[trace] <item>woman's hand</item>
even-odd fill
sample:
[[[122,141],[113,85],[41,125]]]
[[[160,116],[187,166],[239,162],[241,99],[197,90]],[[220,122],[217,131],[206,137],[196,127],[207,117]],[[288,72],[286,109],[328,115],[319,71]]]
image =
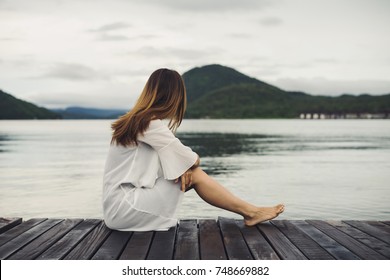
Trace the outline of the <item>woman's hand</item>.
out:
[[[175,182],[176,184],[180,178],[181,183],[181,191],[185,192],[187,189],[191,187],[192,183],[192,169],[190,169],[186,171],[181,177],[176,179]]]
[[[184,192],[189,190],[192,185],[192,173],[195,168],[199,167],[200,163],[200,159],[198,155],[198,158],[194,165],[184,173],[181,177],[176,179],[175,182],[176,184],[180,178],[181,184],[181,190]]]

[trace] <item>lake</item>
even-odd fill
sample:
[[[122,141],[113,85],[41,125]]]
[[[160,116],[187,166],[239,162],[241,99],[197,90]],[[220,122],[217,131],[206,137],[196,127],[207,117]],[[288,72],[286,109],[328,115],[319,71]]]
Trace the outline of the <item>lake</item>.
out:
[[[390,120],[184,120],[176,135],[201,156],[203,169],[238,196],[255,204],[267,206],[282,202],[286,204],[286,210],[281,217],[287,219],[363,219],[390,220]],[[109,120],[31,120],[27,121],[0,121],[0,217],[69,217],[102,218],[101,205],[102,175],[111,134]],[[239,216],[210,206],[201,200],[194,191],[186,192],[179,214],[179,218],[214,218],[218,216],[235,217]]]

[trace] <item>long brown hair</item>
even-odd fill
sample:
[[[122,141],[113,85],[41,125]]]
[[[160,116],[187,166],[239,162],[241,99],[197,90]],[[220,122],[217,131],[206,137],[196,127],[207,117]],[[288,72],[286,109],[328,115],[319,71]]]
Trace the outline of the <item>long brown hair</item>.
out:
[[[170,119],[169,128],[174,131],[180,126],[186,109],[186,91],[183,79],[178,72],[163,68],[153,72],[149,78],[141,94],[132,110],[122,116],[112,124],[113,134],[111,142],[125,146],[137,144],[137,135],[144,132],[148,127],[152,119]]]

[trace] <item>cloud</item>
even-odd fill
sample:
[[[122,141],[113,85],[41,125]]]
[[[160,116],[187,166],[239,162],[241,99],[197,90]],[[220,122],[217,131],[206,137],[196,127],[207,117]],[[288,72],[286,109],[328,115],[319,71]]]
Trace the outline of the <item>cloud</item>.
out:
[[[272,5],[272,1],[268,0],[211,0],[196,0],[198,1],[190,0],[167,0],[163,1],[159,0],[154,0],[144,1],[138,0],[138,2],[145,4],[159,5],[166,8],[170,8],[175,10],[179,10],[193,12],[214,12],[229,11],[244,10],[263,9],[268,7]]]
[[[275,17],[267,17],[262,19],[261,18],[260,23],[261,25],[269,27],[274,27],[279,26],[283,24],[283,20],[281,18]]]
[[[148,40],[153,39],[159,37],[156,35],[148,34],[144,34],[131,36],[119,35],[115,35],[106,33],[102,33],[98,35],[97,40],[102,41],[125,41],[132,40],[130,41],[141,40]]]
[[[242,39],[249,39],[253,37],[252,35],[244,33],[231,33],[226,35],[233,38]]]
[[[12,37],[2,37],[1,39],[0,37],[0,41],[16,41],[20,40],[20,39]]]
[[[159,37],[158,35],[154,34],[140,34],[138,35],[133,36],[129,39],[134,40],[139,40],[154,39]]]
[[[118,34],[113,34],[111,33],[120,30],[124,30],[129,28],[133,26],[125,22],[113,22],[115,23],[106,24],[94,29],[89,29],[88,32],[96,33],[97,35],[97,40],[100,41],[125,41],[131,39],[127,36]]]
[[[127,85],[112,85],[108,88],[101,84],[99,87],[93,87],[77,89],[76,88],[72,89],[45,91],[38,91],[27,93],[23,97],[19,96],[18,97],[33,103],[38,104],[47,108],[64,108],[72,106],[94,107],[99,108],[121,108],[123,109],[130,108],[138,97],[138,91],[135,91]]]
[[[272,81],[270,80],[267,81],[277,86],[286,90],[295,91],[303,91],[311,94],[322,95],[339,95],[344,93],[359,94],[365,93],[372,94],[385,94],[390,93],[390,80],[370,80],[366,79],[346,80],[336,80],[328,79],[321,77],[316,77],[314,78],[280,78]]]
[[[316,64],[337,64],[341,63],[341,61],[333,58],[318,58],[313,60],[313,62]]]
[[[51,67],[48,71],[39,78],[54,78],[77,81],[84,80],[107,79],[107,77],[101,73],[87,66],[79,64],[67,63],[57,63]]]
[[[112,23],[103,25],[98,28],[94,29],[91,29],[88,31],[93,32],[107,32],[115,30],[127,29],[128,28],[132,26],[130,25],[125,22],[116,22]]]
[[[129,37],[122,35],[114,35],[103,33],[104,34],[99,34],[99,37],[98,35],[97,40],[102,41],[125,41],[130,39]]]
[[[276,62],[268,57],[254,56],[244,65],[240,64],[239,67],[243,69],[249,69],[253,75],[261,79],[265,77],[270,77],[281,76],[285,73],[295,73],[301,71],[310,71],[310,69],[314,69],[317,67],[334,67],[344,62],[341,60],[330,58],[319,58],[310,60],[308,59],[304,59],[296,61],[284,62]]]
[[[148,57],[157,57],[172,56],[180,58],[190,59],[201,58],[212,56],[224,51],[221,49],[213,49],[201,50],[197,49],[177,48],[168,47],[162,48],[158,48],[150,46],[145,46],[129,54],[138,56],[140,55]]]
[[[68,106],[78,105],[79,106],[88,106],[91,102],[91,97],[85,94],[85,92],[56,92],[37,92],[31,93],[27,95],[26,100],[30,101],[41,106],[44,106],[48,108],[64,108]]]

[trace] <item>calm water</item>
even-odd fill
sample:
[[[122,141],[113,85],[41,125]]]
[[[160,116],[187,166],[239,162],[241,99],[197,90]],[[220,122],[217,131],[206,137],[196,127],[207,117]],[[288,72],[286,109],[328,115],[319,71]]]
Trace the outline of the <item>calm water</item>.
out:
[[[390,219],[390,121],[381,120],[185,120],[178,132],[179,138],[201,155],[203,169],[240,197],[258,205],[271,205],[281,202],[286,203],[286,211],[282,217],[288,219]],[[104,120],[78,121],[59,120],[53,121],[0,121],[0,216],[43,217],[101,217],[101,190],[102,174],[110,136],[110,121]],[[209,206],[192,191],[186,193],[179,217],[195,217],[238,216]]]

